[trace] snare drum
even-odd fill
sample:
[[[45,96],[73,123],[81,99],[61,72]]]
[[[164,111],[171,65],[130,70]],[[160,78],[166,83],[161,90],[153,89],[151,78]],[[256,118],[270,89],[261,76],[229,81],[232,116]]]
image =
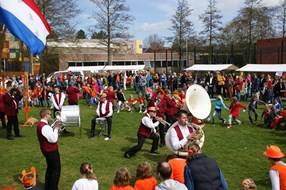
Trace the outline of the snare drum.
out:
[[[102,125],[106,124],[106,118],[102,117],[98,118],[96,118],[96,122],[98,125]]]
[[[78,105],[71,105],[67,106],[63,106],[61,110],[61,117],[64,118],[65,118],[65,126],[80,126],[81,123],[80,118],[80,110]]]

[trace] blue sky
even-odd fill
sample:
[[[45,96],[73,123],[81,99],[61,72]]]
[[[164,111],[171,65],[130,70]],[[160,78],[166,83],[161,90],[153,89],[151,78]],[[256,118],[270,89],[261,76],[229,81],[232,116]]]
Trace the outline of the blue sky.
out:
[[[170,20],[172,16],[175,12],[177,7],[177,0],[126,0],[126,4],[130,7],[130,14],[136,18],[133,25],[129,26],[130,32],[134,37],[134,39],[138,39],[143,40],[150,35],[157,33],[160,37],[173,36],[169,29],[170,27]],[[217,0],[217,8],[221,11],[223,24],[229,22],[232,18],[236,16],[239,9],[244,6],[244,0]],[[77,26],[78,29],[82,29],[87,32],[89,26],[90,26],[94,20],[90,19],[91,14],[95,9],[95,5],[89,0],[80,0],[80,7],[82,11],[81,15],[77,18],[79,23]],[[191,18],[192,22],[194,23],[195,29],[198,33],[200,30],[202,25],[198,18],[198,16],[202,14],[207,7],[208,0],[189,0],[190,5],[193,10]],[[263,0],[263,3],[268,6],[273,5],[277,5],[280,0]]]

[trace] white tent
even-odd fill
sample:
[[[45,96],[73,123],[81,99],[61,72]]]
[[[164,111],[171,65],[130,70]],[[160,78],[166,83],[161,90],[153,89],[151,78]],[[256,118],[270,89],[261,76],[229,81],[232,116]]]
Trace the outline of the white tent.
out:
[[[190,67],[184,70],[191,71],[213,71],[230,70],[235,70],[239,67],[234,66],[236,65],[228,64],[195,64]]]
[[[68,68],[67,71],[86,71],[97,72],[101,70],[103,70],[104,66],[72,66]]]
[[[110,70],[114,71],[117,70],[115,71],[123,70],[121,71],[128,70],[143,70],[145,66],[146,65],[108,65],[106,66],[105,66],[103,70]]]
[[[236,70],[237,71],[255,72],[285,72],[286,70],[286,64],[248,64]]]

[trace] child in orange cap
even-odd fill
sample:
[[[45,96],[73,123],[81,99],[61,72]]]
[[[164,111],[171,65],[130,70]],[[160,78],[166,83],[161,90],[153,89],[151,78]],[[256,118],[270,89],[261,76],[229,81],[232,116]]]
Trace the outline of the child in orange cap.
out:
[[[286,189],[286,164],[281,160],[284,156],[279,147],[274,145],[271,145],[271,146],[267,148],[267,150],[263,153],[268,159],[272,165],[270,168],[269,174],[272,186],[272,190],[282,190]]]

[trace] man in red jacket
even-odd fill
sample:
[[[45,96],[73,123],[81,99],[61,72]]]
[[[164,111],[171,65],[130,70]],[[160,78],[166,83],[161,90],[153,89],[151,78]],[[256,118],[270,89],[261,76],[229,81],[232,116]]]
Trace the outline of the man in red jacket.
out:
[[[8,92],[4,94],[3,98],[5,113],[6,114],[8,119],[7,128],[7,139],[9,140],[13,140],[11,133],[12,131],[12,125],[14,128],[15,136],[18,137],[23,137],[20,133],[18,119],[18,112],[19,102],[20,94],[19,90],[15,88],[11,88]]]
[[[58,149],[58,144],[57,144],[59,133],[59,124],[58,126],[57,122],[53,128],[48,124],[48,122],[51,118],[51,113],[49,109],[45,108],[43,109],[42,109],[40,113],[41,119],[37,126],[37,134],[40,146],[42,153],[46,159],[47,166],[45,178],[45,190],[58,190],[58,185],[60,177],[61,169],[60,155]]]
[[[69,105],[78,105],[78,93],[80,92],[78,88],[74,87],[72,84],[72,82],[70,82],[68,88],[67,87],[66,92],[68,95],[68,101]]]
[[[158,148],[158,144],[159,138],[155,128],[159,125],[159,122],[162,122],[162,118],[155,118],[158,119],[159,120],[154,123],[153,120],[154,119],[156,115],[156,108],[154,107],[148,107],[147,110],[148,112],[144,115],[142,119],[137,133],[138,143],[138,144],[125,152],[124,156],[125,158],[129,158],[139,151],[142,147],[146,138],[152,139],[153,140],[152,147],[150,153],[157,153],[156,151]]]

